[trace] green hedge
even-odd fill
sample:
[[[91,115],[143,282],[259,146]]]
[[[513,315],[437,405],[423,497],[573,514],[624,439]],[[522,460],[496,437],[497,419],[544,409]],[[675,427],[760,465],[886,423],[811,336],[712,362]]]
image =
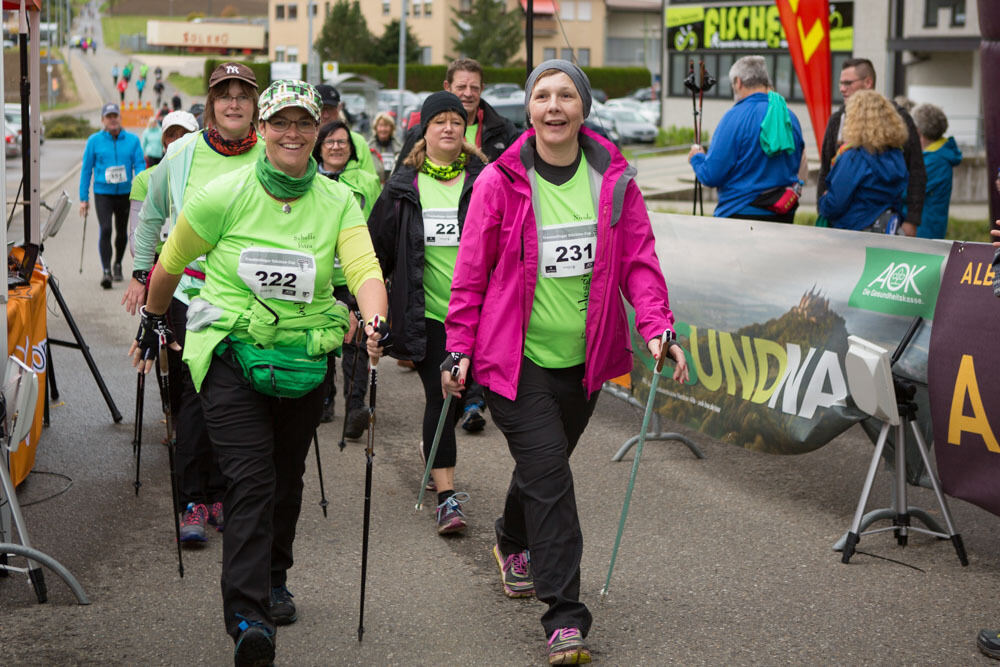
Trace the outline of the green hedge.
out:
[[[583,70],[588,76],[593,88],[602,89],[612,98],[622,96],[637,88],[650,85],[651,77],[649,70],[643,67],[587,67]],[[448,67],[444,65],[406,65],[406,88],[413,91],[434,91],[440,89]],[[383,84],[387,88],[396,88],[398,80],[398,66],[392,65],[350,64],[341,66],[343,71],[368,76]],[[486,67],[483,72],[486,83],[512,82],[522,84],[526,78],[524,67]],[[270,63],[246,62],[254,71],[261,91],[270,83]],[[211,73],[219,64],[230,61],[222,59],[206,59],[204,74],[206,85]],[[305,64],[301,63],[304,77]]]

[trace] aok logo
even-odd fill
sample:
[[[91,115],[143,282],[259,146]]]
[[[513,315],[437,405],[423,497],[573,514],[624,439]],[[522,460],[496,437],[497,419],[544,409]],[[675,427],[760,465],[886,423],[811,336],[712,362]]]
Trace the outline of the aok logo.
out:
[[[867,284],[867,288],[877,287],[893,292],[914,293],[919,296],[921,292],[916,283],[916,277],[928,267],[922,264],[910,264],[902,262],[892,262],[874,279]]]

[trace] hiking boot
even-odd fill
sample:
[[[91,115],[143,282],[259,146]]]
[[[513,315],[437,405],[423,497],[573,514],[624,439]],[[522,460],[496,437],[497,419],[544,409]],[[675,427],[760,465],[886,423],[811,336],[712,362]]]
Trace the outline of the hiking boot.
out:
[[[209,513],[208,508],[203,504],[189,503],[182,517],[180,528],[180,543],[188,545],[198,545],[206,542],[207,540],[205,527],[208,519]]]
[[[468,501],[470,497],[468,493],[462,492],[456,492],[437,507],[436,523],[437,525],[437,532],[442,535],[463,532],[467,525],[464,514],[461,510],[461,505]]]
[[[462,428],[468,432],[473,433],[480,432],[485,428],[486,420],[483,414],[483,405],[476,403],[466,406],[460,422]]]
[[[1000,631],[994,630],[984,629],[979,632],[977,639],[977,646],[982,653],[994,659],[1000,659]]]
[[[223,503],[220,501],[212,504],[209,509],[208,524],[213,525],[218,532],[222,532],[224,529],[224,520]]]
[[[503,588],[506,595],[511,598],[532,597],[535,592],[530,569],[530,559],[527,551],[518,552],[505,558],[500,550],[499,545],[494,545],[493,552],[501,573]]]
[[[335,410],[334,402],[330,397],[324,401],[320,422],[323,423],[329,423],[334,420]]]
[[[270,606],[269,610],[273,620],[276,625],[288,625],[294,623],[297,619],[297,613],[295,605],[292,600],[293,596],[284,584],[280,586],[272,587],[270,595]]]
[[[249,621],[241,616],[236,616],[242,619],[239,625],[240,633],[236,639],[234,651],[234,663],[236,667],[266,667],[273,664],[275,654],[274,633],[258,621]]]
[[[111,289],[112,285],[112,276],[111,271],[105,270],[102,278],[100,284],[103,289],[107,290]]]
[[[549,653],[549,664],[583,664],[591,662],[591,655],[578,628],[560,628],[554,632],[548,641]]]
[[[113,268],[113,278],[114,282],[122,282],[124,278],[123,277],[122,267],[120,263],[116,263]]]
[[[344,437],[352,439],[356,439],[360,438],[368,426],[369,420],[369,414],[367,409],[363,408],[353,408],[348,411],[346,418],[346,424],[344,432]]]

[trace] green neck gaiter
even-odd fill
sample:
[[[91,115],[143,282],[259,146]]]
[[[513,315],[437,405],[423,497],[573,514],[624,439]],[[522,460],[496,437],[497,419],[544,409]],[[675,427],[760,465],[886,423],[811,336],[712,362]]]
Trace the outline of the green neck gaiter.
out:
[[[317,172],[317,161],[310,155],[306,173],[300,178],[294,178],[273,167],[267,159],[266,154],[262,152],[255,166],[256,177],[272,197],[280,199],[289,199],[301,197],[308,191]]]
[[[430,176],[436,180],[445,181],[451,180],[457,177],[464,169],[467,160],[467,156],[463,151],[456,160],[449,165],[443,166],[435,164],[427,156],[420,168],[420,172]]]

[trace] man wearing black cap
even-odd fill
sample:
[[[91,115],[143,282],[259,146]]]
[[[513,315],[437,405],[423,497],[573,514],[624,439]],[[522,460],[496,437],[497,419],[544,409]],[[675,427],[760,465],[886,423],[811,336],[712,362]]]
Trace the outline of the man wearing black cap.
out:
[[[103,129],[88,138],[83,156],[79,185],[80,216],[85,218],[89,210],[89,195],[92,179],[96,209],[99,223],[99,249],[103,272],[101,288],[111,289],[113,281],[122,281],[123,276],[121,263],[128,240],[129,195],[133,177],[146,168],[139,137],[122,129],[119,105],[107,102],[101,112]],[[115,236],[113,265],[111,248],[112,217],[114,221]]]
[[[320,122],[320,127],[327,124],[341,119],[341,110],[342,106],[339,91],[334,87],[328,84],[320,84],[315,87],[321,96],[322,104]],[[379,177],[379,175],[373,162],[370,149],[364,136],[352,130],[350,132],[351,138],[356,150],[358,162],[361,168]]]

